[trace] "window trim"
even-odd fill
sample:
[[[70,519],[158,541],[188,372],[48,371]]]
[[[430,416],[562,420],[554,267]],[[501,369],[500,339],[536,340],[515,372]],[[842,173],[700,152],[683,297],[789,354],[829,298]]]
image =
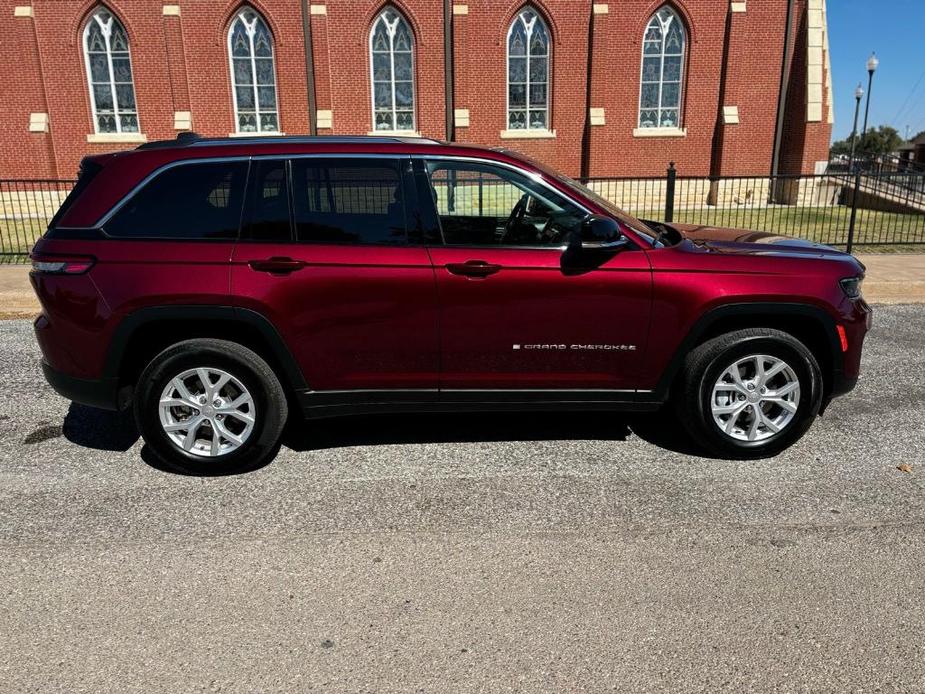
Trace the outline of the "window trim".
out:
[[[89,15],[82,31],[82,44],[89,96],[93,123],[94,135],[127,135],[145,137],[142,133],[140,117],[135,89],[135,73],[132,61],[131,42],[126,28],[113,11],[104,5],[99,5]],[[91,66],[88,39],[91,26],[94,22],[100,27],[106,46],[105,52],[109,79],[108,83],[113,101],[113,114],[116,130],[112,132],[102,132],[99,128],[98,111]],[[130,83],[135,107],[134,111],[125,110],[126,114],[134,113],[138,128],[134,131],[126,131],[122,129],[121,116],[123,112],[120,108],[116,86],[111,43],[112,27],[118,23],[126,37],[126,52],[132,74]],[[103,31],[103,27],[97,16],[102,12],[107,12],[110,16],[110,25],[107,33]]]
[[[250,5],[243,5],[236,11],[227,31],[226,46],[228,54],[229,74],[233,101],[234,123],[235,127],[233,136],[283,135],[279,104],[279,95],[277,67],[276,40],[268,22],[258,10]],[[234,66],[235,57],[233,53],[232,42],[232,36],[236,26],[239,21],[244,24],[249,43],[249,61],[253,81],[251,85],[254,98],[254,110],[257,128],[255,131],[244,131],[240,129],[240,112],[237,93],[238,86],[235,75]],[[257,85],[257,79],[256,56],[254,48],[254,33],[249,29],[243,15],[248,11],[253,12],[257,18],[252,26],[256,27],[256,20],[264,23],[271,40],[270,46],[273,75],[273,85],[275,109],[264,111],[260,108],[258,87],[268,85]],[[277,130],[263,130],[261,123],[261,113],[276,113]]]
[[[646,135],[637,135],[638,131],[643,130],[662,131],[658,134],[665,136],[686,136],[686,128],[684,124],[684,104],[686,92],[687,66],[690,42],[689,31],[680,13],[668,3],[663,3],[649,17],[643,29],[640,52],[639,83],[639,92],[636,125],[634,132],[634,137],[642,137]],[[658,105],[655,109],[658,115],[658,121],[656,125],[651,127],[641,125],[643,89],[643,73],[646,55],[645,50],[645,36],[652,21],[657,19],[661,23],[658,14],[665,9],[670,11],[681,28],[683,42],[680,58],[680,72],[678,82],[678,117],[676,126],[661,126],[661,119],[662,106],[661,101],[662,90],[664,85],[665,45],[665,36],[662,28],[661,50],[657,57],[660,59],[660,72],[658,84]],[[653,53],[647,57],[656,57]]]
[[[552,126],[552,67],[553,63],[552,46],[552,34],[548,24],[538,10],[530,4],[520,9],[511,21],[506,35],[505,94],[506,100],[505,123],[505,129],[502,133],[537,131],[545,134],[534,137],[550,137],[547,133],[556,133]],[[526,117],[526,127],[522,129],[511,129],[510,124],[510,63],[511,59],[510,46],[510,38],[515,26],[519,22],[525,23],[522,19],[523,14],[528,11],[532,11],[535,16],[534,24],[539,21],[546,30],[547,38],[547,48],[545,56],[547,63],[546,93],[545,106],[541,109],[532,110],[546,110],[546,125],[542,128],[530,128],[530,65],[532,56],[530,50],[530,38],[534,26],[529,27],[526,38],[525,69],[525,109]],[[510,134],[507,139],[521,139]],[[526,139],[532,136],[527,135],[522,137]]]
[[[593,214],[585,204],[572,195],[561,190],[547,181],[542,175],[503,161],[487,158],[465,156],[414,154],[410,156],[415,162],[420,161],[420,167],[428,185],[430,181],[426,165],[428,161],[447,161],[479,164],[504,168],[519,174],[537,183],[551,192],[568,200],[587,215]],[[420,194],[418,202],[422,208],[426,206],[429,214],[435,217],[441,240],[440,244],[427,243],[423,245],[445,248],[465,248],[507,250],[545,250],[554,251],[561,254],[569,245],[565,244],[555,246],[545,245],[467,244],[446,244],[439,213],[433,200],[432,196],[426,196],[424,201],[420,201]]]
[[[420,135],[418,131],[417,109],[418,101],[416,73],[416,52],[417,44],[410,23],[402,12],[395,5],[388,4],[381,9],[372,23],[367,40],[370,79],[371,135]],[[375,76],[374,65],[373,38],[380,21],[385,22],[385,14],[389,11],[395,12],[399,21],[405,23],[412,41],[410,53],[411,57],[412,125],[411,129],[397,129],[397,106],[396,93],[394,32],[389,32],[390,49],[389,47],[390,73],[392,129],[386,130],[376,130]],[[395,23],[396,30],[399,23]]]

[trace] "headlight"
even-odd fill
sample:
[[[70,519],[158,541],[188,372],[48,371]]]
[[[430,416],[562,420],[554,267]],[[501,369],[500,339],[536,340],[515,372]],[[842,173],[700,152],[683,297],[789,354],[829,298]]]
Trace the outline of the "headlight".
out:
[[[839,281],[843,291],[848,298],[855,299],[861,297],[861,287],[863,280],[863,276],[855,276],[857,277],[844,278]]]

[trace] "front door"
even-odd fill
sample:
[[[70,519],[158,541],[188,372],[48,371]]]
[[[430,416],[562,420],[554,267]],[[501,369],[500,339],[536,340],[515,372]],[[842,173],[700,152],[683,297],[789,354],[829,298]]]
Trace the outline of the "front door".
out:
[[[537,178],[501,164],[459,160],[434,160],[419,172],[433,198],[444,244],[429,247],[435,267],[441,314],[441,391],[474,389],[497,390],[633,390],[637,385],[648,330],[652,281],[650,265],[644,251],[628,248],[573,258],[563,250],[570,234],[578,230],[587,213],[580,205]]]
[[[297,158],[255,160],[252,167],[242,237],[234,250],[231,293],[273,321],[301,368],[311,391],[372,391],[366,399],[374,401],[383,390],[436,391],[438,376],[437,310],[434,272],[425,247],[408,243],[402,166],[410,166],[409,159],[389,158]]]

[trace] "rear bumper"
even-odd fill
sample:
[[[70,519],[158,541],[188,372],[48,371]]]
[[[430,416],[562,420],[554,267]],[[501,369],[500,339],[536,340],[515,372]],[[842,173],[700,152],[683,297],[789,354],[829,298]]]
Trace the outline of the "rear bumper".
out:
[[[121,410],[127,403],[126,393],[120,393],[118,386],[118,380],[114,378],[92,379],[82,379],[60,372],[49,365],[46,361],[42,359],[41,366],[46,380],[59,395],[78,403],[106,410]]]

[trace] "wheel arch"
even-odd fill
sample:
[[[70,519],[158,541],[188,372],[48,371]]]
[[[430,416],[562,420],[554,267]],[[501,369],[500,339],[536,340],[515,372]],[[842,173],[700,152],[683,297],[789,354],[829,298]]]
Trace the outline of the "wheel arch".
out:
[[[822,372],[824,397],[831,393],[836,375],[842,372],[843,360],[835,319],[823,308],[810,304],[796,303],[744,302],[724,305],[709,310],[699,317],[685,336],[658,382],[652,397],[660,401],[667,400],[687,355],[695,348],[708,340],[731,331],[749,328],[771,328],[786,332],[802,342],[815,356]]]
[[[302,372],[278,331],[269,319],[254,310],[231,306],[164,306],[144,308],[127,315],[116,329],[105,358],[104,376],[117,379],[122,389],[133,386],[141,372],[153,357],[172,344],[188,339],[201,338],[225,339],[246,346],[261,356],[277,374],[285,389],[291,394],[308,388]]]

